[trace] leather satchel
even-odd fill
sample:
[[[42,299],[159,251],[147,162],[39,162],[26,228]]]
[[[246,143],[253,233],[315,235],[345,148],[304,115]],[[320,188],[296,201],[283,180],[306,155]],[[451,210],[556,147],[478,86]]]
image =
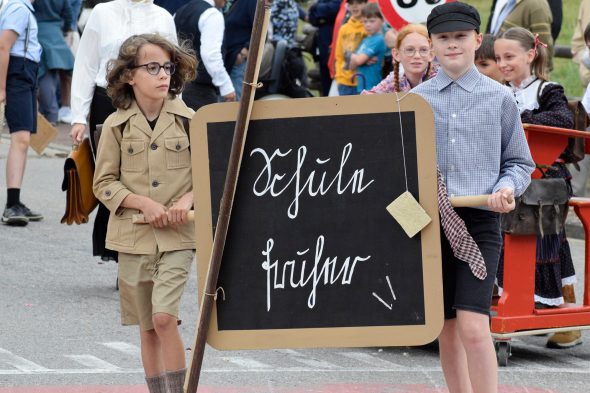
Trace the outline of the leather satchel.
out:
[[[542,178],[532,180],[530,185],[521,197],[515,199],[516,206],[514,210],[502,216],[501,226],[503,231],[512,235],[531,235],[535,234],[541,236],[560,233],[564,225],[568,210],[568,204],[569,196],[568,187],[565,179],[561,178]]]
[[[74,223],[79,224],[87,223],[91,212],[95,209],[98,202],[92,190],[94,170],[94,162],[89,141],[86,137],[79,146],[72,151],[66,160],[64,166],[64,177],[62,185],[62,191],[66,191],[66,210],[61,222],[70,225]]]

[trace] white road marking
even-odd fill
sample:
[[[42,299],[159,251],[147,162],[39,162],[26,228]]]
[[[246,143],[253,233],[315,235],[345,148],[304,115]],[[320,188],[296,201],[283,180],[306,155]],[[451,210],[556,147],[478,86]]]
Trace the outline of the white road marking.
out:
[[[33,362],[18,356],[9,351],[0,348],[0,363],[4,363],[17,369],[23,372],[44,372],[48,370],[48,369]]]
[[[319,360],[314,359],[303,354],[295,350],[289,349],[282,349],[277,351],[279,352],[288,355],[290,360],[293,360],[299,363],[301,363],[314,369],[336,369],[341,367],[325,361]]]
[[[354,360],[383,368],[390,369],[394,368],[397,369],[407,369],[407,367],[395,363],[387,360],[382,359],[376,356],[361,352],[343,352],[339,354],[341,355]]]
[[[95,370],[116,371],[120,370],[120,367],[114,365],[94,356],[87,354],[82,355],[64,355],[64,356],[73,360],[78,363]]]
[[[123,353],[129,355],[133,357],[140,357],[140,349],[138,346],[124,342],[106,342],[101,344],[107,347]]]
[[[250,358],[233,356],[231,357],[221,357],[222,360],[229,362],[238,366],[242,368],[249,369],[270,369],[271,367],[270,365],[260,362]]]

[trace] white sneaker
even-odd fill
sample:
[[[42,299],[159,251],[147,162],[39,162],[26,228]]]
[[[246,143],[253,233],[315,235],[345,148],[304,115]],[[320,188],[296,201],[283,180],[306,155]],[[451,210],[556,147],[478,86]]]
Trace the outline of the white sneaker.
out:
[[[66,106],[59,108],[58,115],[58,121],[66,124],[70,124],[72,120],[72,115],[71,108],[69,107],[64,107]]]

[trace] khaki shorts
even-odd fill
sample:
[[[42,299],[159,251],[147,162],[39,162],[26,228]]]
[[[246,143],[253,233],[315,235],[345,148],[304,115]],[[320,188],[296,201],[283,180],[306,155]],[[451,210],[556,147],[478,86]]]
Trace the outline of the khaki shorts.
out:
[[[152,315],[156,313],[165,313],[178,318],[180,301],[188,276],[194,256],[194,250],[180,250],[146,255],[139,255],[123,253],[119,253],[118,275],[121,309],[121,320],[123,325],[140,325],[142,330],[149,330],[153,329]]]

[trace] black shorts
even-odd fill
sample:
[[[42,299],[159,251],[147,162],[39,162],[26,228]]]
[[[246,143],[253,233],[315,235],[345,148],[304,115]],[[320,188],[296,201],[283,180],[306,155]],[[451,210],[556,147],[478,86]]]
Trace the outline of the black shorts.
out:
[[[476,278],[471,271],[468,263],[457,259],[453,254],[452,249],[441,228],[441,235],[444,305],[445,319],[451,319],[456,318],[456,310],[464,310],[482,314],[490,315],[493,287],[499,260],[502,241],[500,228],[499,213],[479,209],[465,208],[457,208],[456,211],[465,222],[467,229],[479,247],[486,265],[487,277],[483,280]]]
[[[28,131],[32,133],[36,133],[37,123],[37,81],[38,63],[32,61],[21,57],[10,56],[6,81],[6,98],[5,115],[10,133],[21,131]]]

